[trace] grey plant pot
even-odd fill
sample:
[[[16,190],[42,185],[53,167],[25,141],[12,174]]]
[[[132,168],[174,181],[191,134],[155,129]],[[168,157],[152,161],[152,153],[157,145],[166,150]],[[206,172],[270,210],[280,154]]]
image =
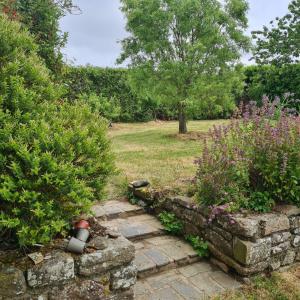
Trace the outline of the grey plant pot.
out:
[[[84,242],[86,242],[89,236],[89,230],[87,229],[81,228],[77,230],[76,238]]]
[[[76,238],[72,237],[69,242],[67,246],[67,250],[71,252],[77,253],[82,254],[86,245],[86,243]]]

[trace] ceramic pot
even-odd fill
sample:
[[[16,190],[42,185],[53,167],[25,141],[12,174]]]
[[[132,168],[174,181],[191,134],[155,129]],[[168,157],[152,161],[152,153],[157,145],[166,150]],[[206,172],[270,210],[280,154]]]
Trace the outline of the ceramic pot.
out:
[[[67,250],[71,252],[80,254],[83,253],[86,243],[76,238],[72,237],[69,242],[67,246]]]
[[[88,229],[90,226],[89,222],[85,220],[81,220],[75,224],[75,229]]]
[[[86,242],[89,236],[89,231],[88,229],[81,228],[77,229],[77,231],[76,238],[84,242]]]

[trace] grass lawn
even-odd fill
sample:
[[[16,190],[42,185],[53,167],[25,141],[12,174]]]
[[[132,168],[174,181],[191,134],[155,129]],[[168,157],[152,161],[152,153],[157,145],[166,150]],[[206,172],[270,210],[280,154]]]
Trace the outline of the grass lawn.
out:
[[[219,125],[225,122],[224,120],[215,120],[211,121],[192,121],[188,123],[189,134],[185,135],[178,135],[178,122],[159,122],[137,123],[132,124],[124,123],[114,124],[109,133],[113,146],[116,157],[116,163],[121,173],[118,177],[113,179],[114,183],[119,182],[121,186],[123,182],[127,182],[144,178],[149,180],[155,188],[170,187],[178,189],[184,189],[187,185],[187,181],[195,176],[196,168],[194,161],[196,157],[200,156],[204,138],[207,134],[208,130],[214,125]]]

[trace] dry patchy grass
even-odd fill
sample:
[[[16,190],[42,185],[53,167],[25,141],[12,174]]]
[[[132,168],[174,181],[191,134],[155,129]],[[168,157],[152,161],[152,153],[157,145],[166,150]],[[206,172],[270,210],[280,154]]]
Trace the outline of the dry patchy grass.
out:
[[[201,153],[204,138],[207,137],[208,130],[214,125],[219,125],[225,122],[224,120],[215,120],[211,121],[192,121],[188,123],[189,134],[185,135],[177,135],[178,127],[178,122],[158,122],[138,123],[130,124],[126,123],[114,124],[109,132],[116,158],[116,162],[121,174],[113,179],[114,185],[125,186],[124,180],[130,181],[142,178],[148,179],[154,187],[160,188],[168,186],[178,190],[184,189],[187,185],[187,180],[193,178],[196,171],[194,161]]]

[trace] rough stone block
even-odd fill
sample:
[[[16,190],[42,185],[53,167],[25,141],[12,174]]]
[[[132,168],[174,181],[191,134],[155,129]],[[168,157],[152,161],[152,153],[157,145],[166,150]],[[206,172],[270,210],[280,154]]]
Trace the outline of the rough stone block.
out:
[[[232,244],[232,242],[229,242],[220,235],[211,229],[207,229],[205,234],[205,238],[210,241],[223,252],[228,255],[231,256],[233,255]]]
[[[269,266],[270,270],[273,271],[278,270],[280,268],[281,264],[280,258],[272,258],[272,259]]]
[[[259,233],[259,219],[250,216],[248,217],[239,216],[237,215],[232,218],[233,222],[231,222],[226,218],[222,217],[218,218],[218,223],[226,230],[235,235],[236,235],[248,238],[253,238],[258,237]]]
[[[300,216],[293,216],[295,217],[291,217],[289,218],[290,222],[290,225],[292,229],[300,228]]]
[[[296,206],[292,205],[278,205],[273,209],[276,211],[282,214],[284,214],[288,216],[289,217],[291,216],[300,215],[300,208]]]
[[[289,242],[284,242],[273,247],[272,246],[271,253],[273,255],[275,255],[283,252],[284,251],[285,251],[290,248],[290,242],[288,241]]]
[[[292,240],[292,245],[295,247],[300,247],[300,236],[294,236]]]
[[[287,251],[282,263],[282,266],[289,265],[293,263],[295,259],[296,255],[295,251],[289,250]]]
[[[233,237],[231,233],[217,226],[211,225],[211,228],[220,235],[228,241],[230,241],[228,242],[232,241]]]
[[[262,234],[263,236],[267,236],[273,233],[282,231],[287,230],[289,230],[290,226],[289,218],[285,215],[275,214],[266,214],[261,216],[260,217],[260,224],[262,227]]]
[[[55,251],[51,253],[51,257],[43,262],[35,266],[27,271],[27,281],[30,287],[39,287],[43,286],[61,284],[73,278],[74,278],[74,261],[71,255],[68,254],[61,251]]]
[[[272,245],[276,245],[284,242],[289,240],[291,237],[291,233],[289,232],[284,232],[282,233],[274,233],[271,238],[272,238]]]
[[[134,285],[136,282],[137,272],[137,268],[134,264],[130,264],[130,265],[124,267],[116,270],[111,273],[111,290],[127,289]]]
[[[107,244],[107,248],[103,250],[97,251],[93,253],[81,255],[77,262],[79,274],[87,276],[99,274],[103,273],[110,269],[130,262],[134,259],[135,249],[133,244],[123,237],[119,237],[116,239],[109,239]]]
[[[5,265],[0,263],[0,300],[3,296],[3,299],[9,299],[22,294],[25,293],[26,289],[26,282],[22,271],[12,266]]]
[[[254,243],[249,241],[244,241],[238,238],[234,238],[233,246],[233,250],[234,258],[239,262],[245,265],[253,265],[259,262],[261,262],[269,258],[270,257],[271,247],[271,238],[266,238],[258,240]]]
[[[89,280],[85,280],[83,281],[77,281],[71,284],[61,287],[52,289],[49,294],[49,300],[59,300],[82,299],[97,300],[102,299],[106,299],[105,291],[103,286],[99,283],[95,281]]]

